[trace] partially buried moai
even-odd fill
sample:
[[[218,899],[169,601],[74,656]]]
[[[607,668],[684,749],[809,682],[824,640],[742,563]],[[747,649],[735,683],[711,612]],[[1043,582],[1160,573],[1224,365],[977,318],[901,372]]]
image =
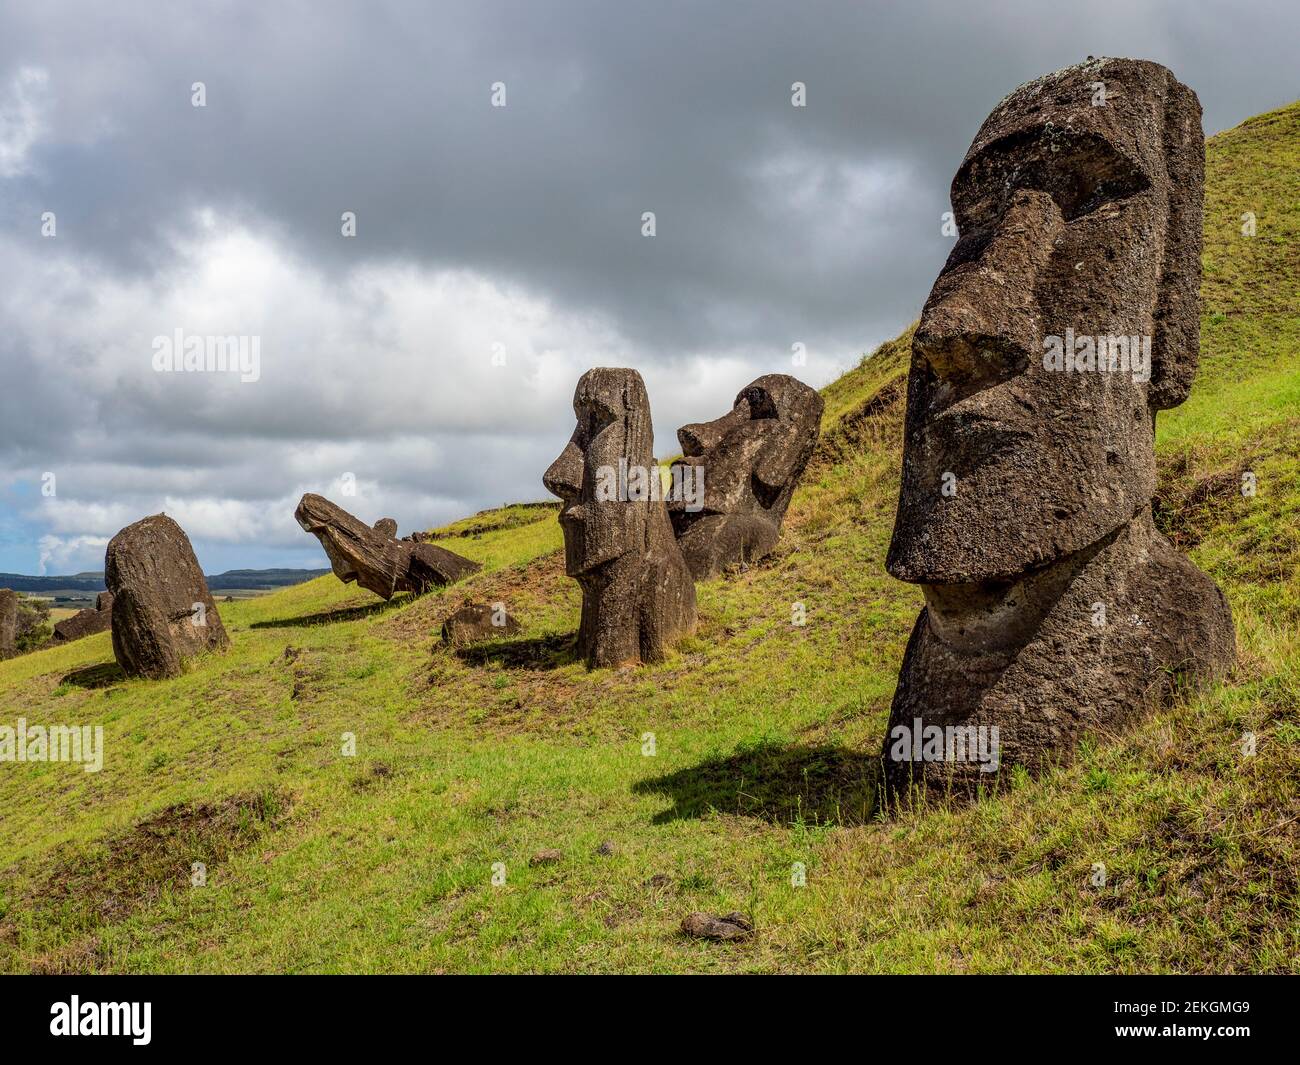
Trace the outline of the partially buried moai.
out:
[[[142,519],[118,532],[108,543],[105,560],[105,583],[112,596],[111,615],[112,645],[116,659],[126,675],[159,679],[181,675],[187,660],[202,653],[225,650],[229,640],[185,530],[163,513]]]
[[[789,375],[774,374],[760,377],[740,391],[730,412],[714,421],[684,426],[677,433],[684,457],[674,463],[674,483],[690,483],[697,491],[675,494],[668,504],[673,526],[692,575],[699,581],[717,575],[727,566],[755,561],[775,549],[786,509],[817,442],[824,403],[818,392]]]
[[[1206,677],[1227,670],[1236,655],[1231,612],[1220,589],[1153,528],[1155,414],[1186,399],[1198,360],[1204,144],[1197,96],[1158,63],[1114,59],[1089,61],[1023,85],[998,105],[978,133],[951,185],[960,236],[925,305],[912,347],[899,505],[886,567],[894,577],[923,586],[926,603],[907,646],[882,753],[890,786],[938,783],[968,792],[1014,763],[1035,770],[1070,758],[1083,734],[1110,735],[1167,693],[1179,674]]]
[[[571,439],[543,477],[546,488],[563,500],[559,520],[565,536],[566,572],[580,583],[583,599],[577,649],[591,668],[662,660],[672,643],[693,630],[697,614],[692,578],[676,542],[657,480],[661,474],[653,457],[653,434],[648,397],[640,374],[631,369],[594,368],[580,378],[573,401],[577,424]]]

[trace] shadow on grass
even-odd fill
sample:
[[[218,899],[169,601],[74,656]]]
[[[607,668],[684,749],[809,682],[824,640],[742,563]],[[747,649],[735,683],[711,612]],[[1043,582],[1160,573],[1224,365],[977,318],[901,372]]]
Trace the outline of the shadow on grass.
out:
[[[862,752],[834,746],[788,746],[768,743],[739,748],[731,756],[711,758],[697,765],[633,785],[634,794],[667,794],[675,805],[652,818],[655,824],[706,816],[714,811],[759,819],[779,826],[797,823],[849,826],[868,823],[875,811],[880,779],[879,760]]]
[[[353,621],[381,614],[411,602],[415,597],[408,595],[402,595],[387,601],[381,601],[368,605],[337,609],[293,618],[275,619],[253,622],[249,627],[253,629],[307,627],[325,624]]]
[[[455,651],[456,656],[467,664],[480,667],[495,663],[503,668],[543,671],[555,669],[572,663],[577,660],[575,635],[571,634],[561,634],[523,640],[487,642],[460,648]]]
[[[101,689],[126,680],[126,675],[118,663],[114,661],[81,668],[62,677],[60,683],[88,689]]]

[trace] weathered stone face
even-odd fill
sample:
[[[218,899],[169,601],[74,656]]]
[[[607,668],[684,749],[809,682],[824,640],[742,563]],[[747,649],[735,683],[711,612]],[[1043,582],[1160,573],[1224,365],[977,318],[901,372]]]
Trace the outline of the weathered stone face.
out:
[[[113,597],[111,611],[112,644],[117,661],[127,675],[157,679],[180,675],[186,660],[203,652],[224,650],[230,643],[188,538],[177,523],[162,513],[141,520],[119,531],[108,544],[105,561],[105,584]]]
[[[1204,143],[1196,95],[1157,63],[1099,59],[1049,75],[1012,92],[982,126],[953,183],[953,204],[961,236],[928,299],[913,343],[899,508],[886,568],[897,578],[923,585],[926,603],[907,647],[884,747],[886,774],[895,790],[915,781],[966,790],[995,785],[997,769],[1018,763],[1036,769],[1070,758],[1084,733],[1108,734],[1139,716],[1171,687],[1176,674],[1213,675],[1230,667],[1236,650],[1230,611],[1219,589],[1157,533],[1152,522],[1155,413],[1185,399],[1197,362]],[[957,747],[995,747],[994,762],[934,754],[957,730]],[[1100,340],[1129,337],[1122,351]]]
[[[887,565],[893,576],[916,583],[1005,578],[1077,551],[1132,518],[1154,493],[1153,412],[1182,402],[1194,374],[1198,350],[1203,151],[1199,104],[1193,92],[1156,63],[1100,59],[1058,72],[1017,89],[998,106],[978,133],[952,184],[953,207],[961,235],[929,297],[914,341],[905,434],[906,456],[897,522]],[[1151,381],[1135,381],[1133,372],[1062,372],[1044,368],[1044,340],[1135,336],[1149,344]],[[1094,106],[1098,82],[1106,87],[1105,105]]]
[[[760,377],[738,393],[731,412],[711,422],[688,425],[677,431],[684,457],[674,464],[674,477],[681,477],[676,468],[701,470],[693,475],[695,485],[703,488],[702,504],[687,498],[670,499],[668,508],[681,549],[695,579],[706,579],[720,573],[726,566],[761,559],[775,548],[786,509],[817,441],[824,402],[818,393],[791,376],[775,374]]]
[[[392,518],[380,519],[372,528],[323,497],[313,493],[304,494],[295,512],[295,518],[303,529],[317,537],[330,561],[334,574],[345,583],[354,582],[387,600],[400,590],[419,594],[461,579],[479,570],[481,565],[430,543],[394,539],[398,527]]]
[[[563,500],[559,519],[564,533],[567,573],[577,579],[583,591],[583,608],[578,640],[580,652],[592,668],[661,659],[672,642],[695,627],[695,596],[690,574],[675,541],[663,500],[647,495],[648,479],[639,479],[635,471],[645,471],[646,477],[657,477],[649,403],[643,380],[634,369],[596,368],[583,375],[575,391],[574,408],[577,424],[569,443],[542,478],[547,489]]]

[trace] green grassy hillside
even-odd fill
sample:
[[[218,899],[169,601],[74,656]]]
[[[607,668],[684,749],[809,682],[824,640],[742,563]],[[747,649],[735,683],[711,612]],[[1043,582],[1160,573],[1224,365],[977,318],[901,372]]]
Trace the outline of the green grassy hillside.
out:
[[[743,573],[699,585],[700,629],[663,665],[589,674],[572,656],[580,593],[564,575],[554,510],[513,507],[441,530],[440,544],[484,562],[483,572],[446,592],[385,604],[330,577],[220,609],[235,648],[170,682],[125,681],[115,668],[107,634],[0,664],[0,723],[103,724],[107,756],[97,775],[70,764],[0,764],[0,969],[11,971],[700,971],[1294,971],[1300,968],[1300,597],[1296,586],[1300,547],[1300,233],[1300,104],[1216,136],[1209,148],[1202,371],[1189,403],[1160,417],[1160,525],[1224,586],[1237,617],[1241,664],[1227,683],[1186,696],[1128,736],[1086,750],[1076,764],[964,808],[933,803],[890,820],[875,816],[871,781],[902,649],[921,597],[882,570],[895,504],[907,336],[888,344],[826,390],[825,436],[773,557]],[[464,599],[505,602],[526,627],[518,637],[453,653],[436,642],[441,620]],[[758,934],[739,945],[703,944],[677,931],[688,911],[750,913]],[[1257,474],[1258,494],[1244,499],[1237,486],[1244,468]],[[529,865],[542,848],[560,849],[562,861]],[[1242,237],[1240,215],[1255,212],[1257,235]],[[207,883],[191,885],[191,863],[202,861]],[[807,624],[792,625],[792,603],[805,605]],[[1105,887],[1089,884],[1096,864],[1106,866]]]

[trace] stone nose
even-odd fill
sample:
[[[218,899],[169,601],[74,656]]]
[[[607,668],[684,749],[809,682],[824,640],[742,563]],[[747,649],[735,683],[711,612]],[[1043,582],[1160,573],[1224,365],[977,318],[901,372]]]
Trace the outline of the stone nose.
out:
[[[583,477],[584,461],[583,453],[576,444],[570,441],[560,455],[545,472],[543,482],[548,491],[567,502],[574,502],[580,496]]]
[[[697,457],[717,446],[731,430],[749,420],[749,406],[747,402],[741,402],[724,416],[709,422],[688,424],[678,430],[677,435],[684,456]]]
[[[997,382],[1024,371],[1041,342],[1035,288],[1039,276],[1051,257],[1053,246],[1065,223],[1058,206],[1048,194],[1034,190],[1019,190],[991,230],[963,237],[930,294],[914,339],[914,348],[941,380],[957,385],[979,386]]]

